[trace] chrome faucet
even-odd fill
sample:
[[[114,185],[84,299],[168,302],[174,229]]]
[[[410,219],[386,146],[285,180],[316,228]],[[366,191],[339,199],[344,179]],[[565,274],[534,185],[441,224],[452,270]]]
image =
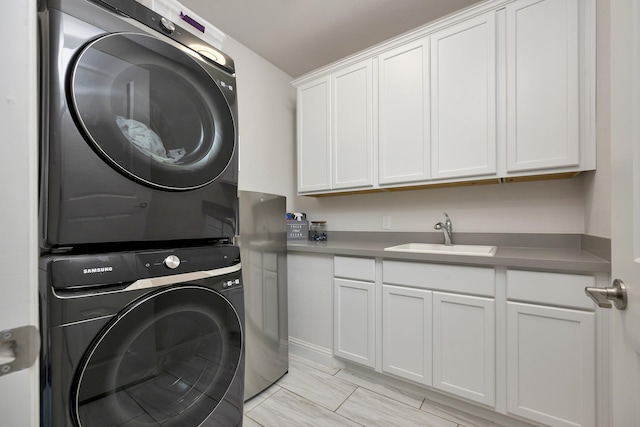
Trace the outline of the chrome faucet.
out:
[[[445,246],[452,246],[452,223],[450,218],[446,212],[444,212],[445,218],[445,222],[438,222],[434,225],[434,229],[438,230],[442,230],[444,235],[444,242]]]

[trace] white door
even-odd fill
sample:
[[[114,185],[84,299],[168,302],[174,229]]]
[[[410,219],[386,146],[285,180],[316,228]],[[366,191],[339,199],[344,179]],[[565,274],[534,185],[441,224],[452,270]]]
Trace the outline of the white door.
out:
[[[37,157],[38,125],[37,121],[36,0],[26,1],[11,1],[3,3],[3,12],[0,16],[0,58],[12,58],[3,64],[0,82],[0,123],[2,147],[6,154],[0,156],[0,198],[0,274],[0,331],[27,325],[37,325],[37,206]],[[30,368],[0,376],[0,425],[34,427],[39,425],[38,392],[38,363]],[[14,359],[8,343],[0,348],[0,364],[11,363]]]
[[[332,177],[332,189],[366,187],[373,185],[373,62],[370,58],[335,72],[331,77],[332,105]]]
[[[375,283],[335,278],[334,286],[334,354],[345,359],[370,367],[375,367],[375,287]]]
[[[297,119],[298,126],[297,133],[298,144],[297,149],[297,160],[298,192],[308,192],[326,190],[331,189],[330,112],[330,85],[328,76],[308,83],[298,88]]]
[[[595,387],[596,380],[595,341],[595,316],[593,312],[508,301],[507,306],[507,413],[521,416],[551,426],[575,427],[596,426]]]
[[[382,321],[382,371],[426,385],[432,386],[432,315],[433,295],[432,291],[383,284],[382,289],[383,294]]]
[[[496,364],[495,349],[495,302],[493,298],[488,298],[439,292],[433,292],[433,387],[492,407],[495,406],[495,368]]]
[[[579,104],[580,100],[579,87],[579,0],[520,0],[506,6],[506,25],[507,43],[506,52],[507,74],[507,168],[508,172],[575,166],[579,164]]]
[[[640,3],[636,0],[611,0],[611,95],[612,207],[612,276],[625,282],[628,292],[628,305],[625,311],[612,309],[611,359],[612,375],[612,427],[637,426],[640,422],[640,324],[640,109]]]
[[[496,174],[496,34],[495,13],[491,12],[467,20],[439,31],[431,35],[431,175],[434,179]]]
[[[378,59],[378,97],[379,101],[378,110],[378,144],[379,162],[378,183],[389,184],[424,181],[430,178],[429,93],[429,38],[425,37],[382,53]]]

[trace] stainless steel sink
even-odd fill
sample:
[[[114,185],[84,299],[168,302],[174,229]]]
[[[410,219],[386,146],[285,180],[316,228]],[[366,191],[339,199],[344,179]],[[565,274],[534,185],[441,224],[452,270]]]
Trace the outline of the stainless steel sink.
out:
[[[496,246],[468,245],[450,245],[426,243],[409,243],[405,244],[384,248],[385,251],[411,252],[414,253],[424,253],[443,254],[473,256],[494,256],[496,251]]]

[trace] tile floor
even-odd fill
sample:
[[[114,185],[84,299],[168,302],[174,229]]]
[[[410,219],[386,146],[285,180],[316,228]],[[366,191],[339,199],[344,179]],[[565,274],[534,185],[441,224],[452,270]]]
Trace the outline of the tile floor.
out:
[[[291,356],[289,373],[264,392],[245,403],[243,427],[300,427],[304,426],[323,427],[353,426],[408,427],[499,427],[495,423],[460,412],[448,407],[435,404],[419,397],[415,397],[357,376],[347,371],[328,368],[295,356]]]

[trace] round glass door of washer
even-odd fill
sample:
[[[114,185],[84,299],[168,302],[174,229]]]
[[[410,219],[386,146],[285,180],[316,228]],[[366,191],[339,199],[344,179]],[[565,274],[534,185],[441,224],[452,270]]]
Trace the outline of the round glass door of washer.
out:
[[[88,141],[109,164],[127,176],[152,187],[169,190],[188,190],[202,187],[215,180],[228,167],[236,148],[236,127],[230,105],[215,79],[208,71],[213,66],[186,47],[178,47],[151,36],[131,33],[116,33],[104,36],[88,44],[79,54],[71,71],[70,96],[74,113]]]
[[[236,375],[241,362],[242,348],[242,336],[241,321],[235,309],[225,297],[210,289],[198,286],[178,286],[157,291],[134,302],[119,313],[107,324],[87,351],[75,376],[71,399],[75,421],[80,427],[97,426],[128,426],[133,427],[166,426],[197,426],[207,419],[224,397]]]

